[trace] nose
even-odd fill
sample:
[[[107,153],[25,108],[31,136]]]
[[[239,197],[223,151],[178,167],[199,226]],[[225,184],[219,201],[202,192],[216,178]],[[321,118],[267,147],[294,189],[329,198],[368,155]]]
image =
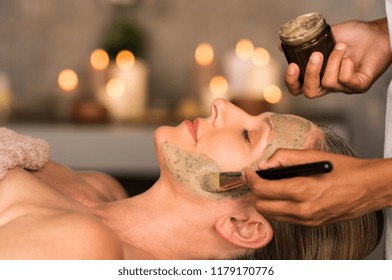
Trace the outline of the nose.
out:
[[[219,99],[215,99],[212,103],[211,110],[220,111],[224,110],[224,108],[228,106],[228,101],[225,100],[221,98],[217,98]]]
[[[211,109],[211,118],[213,119],[214,125],[219,125],[217,126],[224,124],[225,122],[228,118],[230,114],[229,113],[231,103],[225,100],[220,98],[221,99],[216,99],[212,102]]]

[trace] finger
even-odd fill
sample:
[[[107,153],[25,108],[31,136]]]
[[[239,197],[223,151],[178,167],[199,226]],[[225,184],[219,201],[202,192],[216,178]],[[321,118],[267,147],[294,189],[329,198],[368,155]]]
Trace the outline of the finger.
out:
[[[289,202],[280,200],[273,201],[269,200],[259,200],[255,202],[255,209],[260,213],[270,219],[279,221],[292,223],[299,224],[305,224],[310,222],[308,221],[313,221],[314,219],[310,217],[305,218],[301,215],[297,215],[299,206],[300,205]]]
[[[300,95],[302,92],[302,86],[299,81],[298,78],[299,78],[300,70],[297,64],[293,63],[290,63],[288,67],[285,74],[285,82],[288,89],[290,93],[294,96]]]
[[[276,183],[272,182],[267,182],[269,181],[262,179],[259,175],[258,176],[254,170],[248,168],[244,170],[244,172],[246,183],[249,187],[251,191],[257,198],[262,199],[274,200],[275,199],[281,199],[280,195],[277,192],[275,187]]]
[[[261,169],[273,168],[274,167],[291,165],[296,164],[306,163],[311,161],[313,159],[309,159],[309,156],[310,152],[303,150],[289,149],[279,148],[265,161],[259,163],[258,166]]]
[[[323,87],[333,91],[341,91],[343,87],[342,86],[339,82],[339,76],[341,68],[341,63],[342,61],[347,48],[345,44],[343,43],[337,43],[334,49],[331,53],[328,59],[328,62],[326,66],[322,80],[322,85]]]
[[[267,197],[264,195],[264,191],[266,191],[268,187],[264,186],[268,183],[258,175],[257,174],[253,169],[247,168],[244,170],[244,174],[247,186],[250,188],[252,193],[258,197]]]
[[[291,178],[292,179],[270,180],[264,180],[251,169],[246,169],[244,173],[246,182],[250,189],[253,194],[260,199],[276,200],[299,201],[303,201],[304,199],[303,186],[306,184],[303,177]]]
[[[279,200],[270,200],[260,199],[256,201],[254,205],[256,210],[264,215],[271,217],[276,217],[293,216],[294,210],[293,212],[294,205],[293,203],[285,201]]]
[[[313,52],[310,58],[306,67],[303,86],[303,94],[307,97],[312,99],[313,98],[319,97],[321,95],[320,90],[320,74],[322,66],[323,60],[323,55],[319,52]]]
[[[255,208],[258,212],[272,220],[276,220],[282,222],[286,222],[296,224],[300,224],[308,226],[318,226],[335,220],[335,217],[323,216],[309,212],[304,211],[305,207],[301,204],[278,200],[273,201],[269,200],[259,200],[255,202]]]
[[[323,87],[320,87],[319,90],[318,96],[323,96],[331,92],[330,90]]]
[[[359,72],[355,72],[355,68],[354,63],[351,58],[345,58],[347,59],[343,59],[341,66],[341,71],[339,75],[339,82],[348,89],[345,92],[349,93],[356,92],[360,93],[368,90],[371,84],[371,78],[364,74]]]

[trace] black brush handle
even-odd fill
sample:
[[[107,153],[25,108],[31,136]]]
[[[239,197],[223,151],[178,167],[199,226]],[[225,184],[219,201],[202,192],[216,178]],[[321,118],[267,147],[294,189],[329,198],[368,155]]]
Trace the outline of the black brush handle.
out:
[[[262,170],[257,170],[256,172],[261,178],[271,180],[275,180],[295,177],[300,176],[306,176],[318,174],[325,173],[332,171],[333,167],[331,162],[327,161],[322,161],[320,162],[316,162],[305,164],[289,166],[279,167]]]

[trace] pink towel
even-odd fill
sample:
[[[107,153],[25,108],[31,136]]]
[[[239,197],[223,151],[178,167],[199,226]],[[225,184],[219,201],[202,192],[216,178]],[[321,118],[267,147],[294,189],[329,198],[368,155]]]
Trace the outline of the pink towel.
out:
[[[17,166],[23,168],[30,170],[37,170],[44,166],[49,157],[49,146],[47,142],[42,139],[29,137],[15,132],[9,129],[0,126],[0,180],[5,176],[8,170],[17,167]]]

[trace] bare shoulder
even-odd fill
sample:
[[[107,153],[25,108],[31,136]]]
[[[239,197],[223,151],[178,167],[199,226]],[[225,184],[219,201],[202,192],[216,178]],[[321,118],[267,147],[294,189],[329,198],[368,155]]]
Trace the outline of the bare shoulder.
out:
[[[45,215],[45,218],[38,218],[34,216],[28,216],[20,217],[0,227],[0,258],[3,259],[108,259],[123,259],[123,254],[122,243],[114,232],[113,232],[104,224],[93,216],[77,213],[62,213],[51,216]]]

